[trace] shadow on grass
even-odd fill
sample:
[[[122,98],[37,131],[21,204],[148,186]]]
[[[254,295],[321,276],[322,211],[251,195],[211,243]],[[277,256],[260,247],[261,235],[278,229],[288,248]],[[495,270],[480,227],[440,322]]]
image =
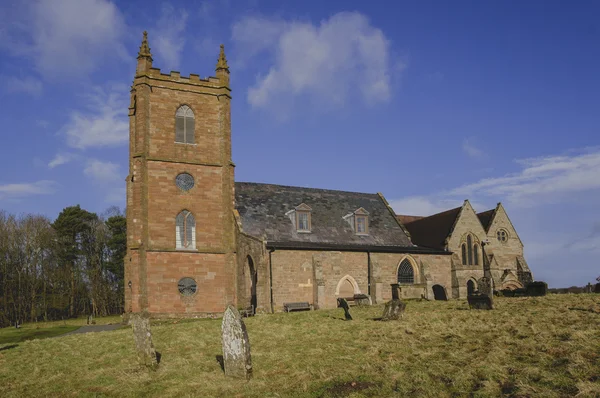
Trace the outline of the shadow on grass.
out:
[[[224,373],[224,359],[223,355],[216,355],[216,361],[219,363],[220,367]]]
[[[18,347],[18,344],[11,344],[13,345],[9,345],[2,347],[0,347],[0,351],[8,350],[14,348]]]

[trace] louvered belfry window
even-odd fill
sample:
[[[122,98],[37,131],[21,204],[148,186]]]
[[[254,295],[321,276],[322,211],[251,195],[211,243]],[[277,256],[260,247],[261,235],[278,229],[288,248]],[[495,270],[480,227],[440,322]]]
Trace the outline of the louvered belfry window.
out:
[[[176,220],[176,249],[195,249],[196,244],[195,235],[195,220],[192,214],[189,211],[185,210],[177,215]]]
[[[414,284],[414,271],[412,265],[408,259],[404,259],[401,263],[398,269],[398,283],[403,284]]]
[[[192,110],[187,105],[183,105],[176,111],[176,137],[175,141],[179,143],[194,144],[194,114]]]

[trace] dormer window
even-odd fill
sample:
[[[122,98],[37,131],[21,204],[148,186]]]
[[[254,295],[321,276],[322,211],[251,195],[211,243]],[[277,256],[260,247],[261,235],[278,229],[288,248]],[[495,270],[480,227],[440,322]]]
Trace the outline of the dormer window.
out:
[[[296,211],[298,223],[297,221],[297,230],[303,232],[310,232],[310,213],[306,211]]]
[[[311,233],[311,215],[312,209],[306,204],[303,203],[286,213],[294,225],[297,232],[304,233]]]
[[[363,215],[357,215],[355,216],[356,220],[356,233],[359,234],[368,234],[367,225],[367,216]]]
[[[361,207],[355,211],[343,217],[350,225],[354,231],[358,235],[369,235],[369,226],[368,217],[369,213],[365,209]]]

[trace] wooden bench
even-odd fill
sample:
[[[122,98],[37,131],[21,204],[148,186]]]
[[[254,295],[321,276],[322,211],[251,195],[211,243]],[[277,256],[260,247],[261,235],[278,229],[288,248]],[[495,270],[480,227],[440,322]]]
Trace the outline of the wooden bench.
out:
[[[290,303],[284,303],[283,305],[285,312],[298,311],[310,310],[312,309],[312,305],[310,303],[306,302],[294,302]]]
[[[240,309],[239,311],[241,316],[246,317],[254,316],[255,312],[254,311],[254,307],[253,305],[249,305],[251,306],[244,308],[246,309]]]

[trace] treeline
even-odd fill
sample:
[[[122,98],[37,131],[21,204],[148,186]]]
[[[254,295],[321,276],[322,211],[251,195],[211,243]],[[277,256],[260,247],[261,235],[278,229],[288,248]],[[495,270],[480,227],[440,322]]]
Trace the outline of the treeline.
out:
[[[39,320],[54,320],[91,314],[96,316],[122,313],[124,296],[123,291],[124,266],[123,261],[126,251],[126,219],[117,207],[112,207],[100,216],[82,209],[79,205],[65,208],[53,222],[45,216],[29,214],[17,216],[0,211],[0,327]]]

